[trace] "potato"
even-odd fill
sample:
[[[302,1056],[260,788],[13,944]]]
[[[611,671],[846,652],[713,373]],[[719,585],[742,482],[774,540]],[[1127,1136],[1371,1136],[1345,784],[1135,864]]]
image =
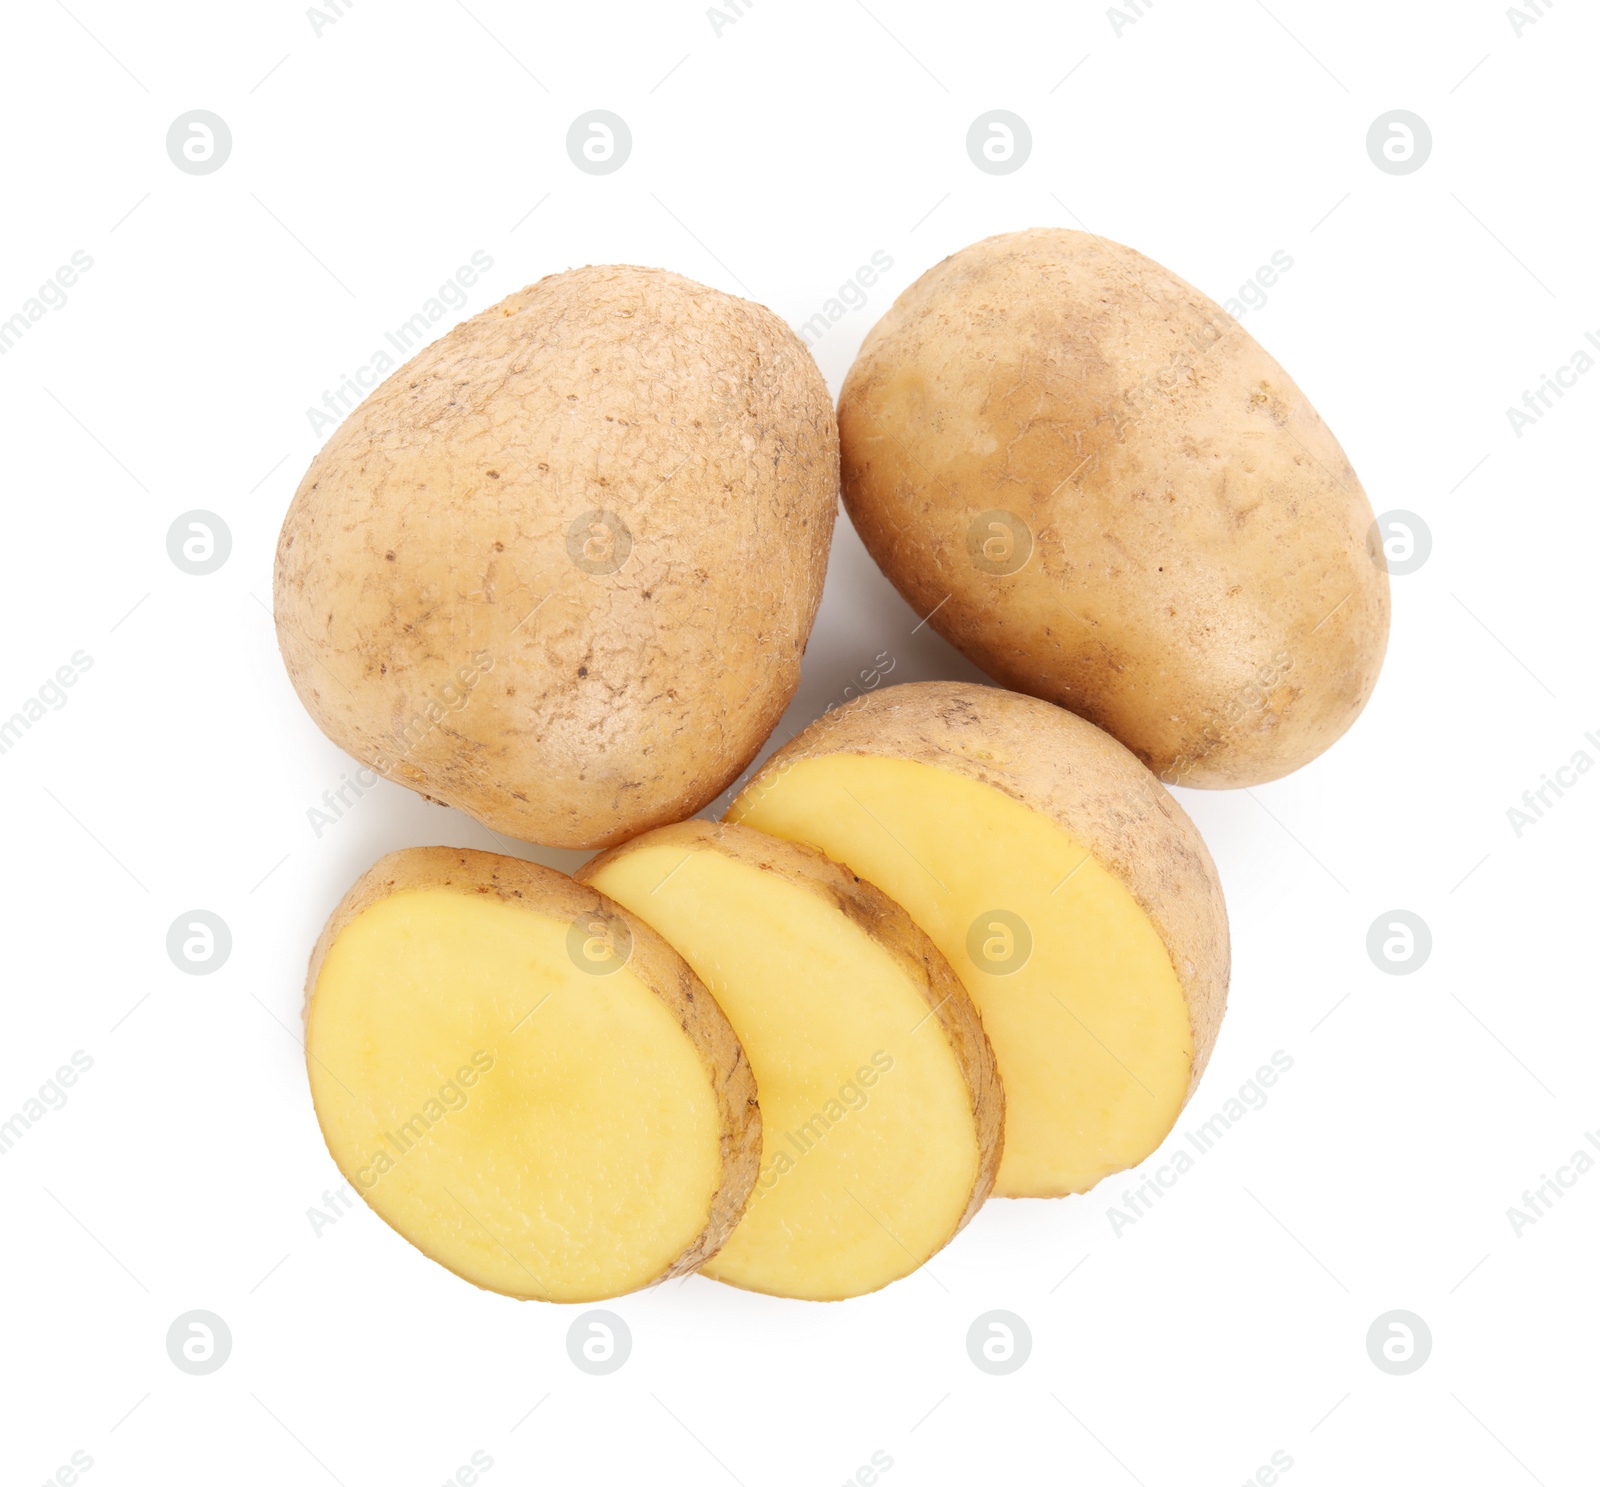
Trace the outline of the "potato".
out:
[[[307,985],[306,1057],[317,1118],[338,1168],[378,1215],[424,1253],[475,1285],[514,1297],[568,1302],[599,1300],[693,1270],[724,1242],[743,1211],[757,1174],[762,1129],[751,1071],[727,1020],[687,966],[648,926],[552,869],[484,852],[418,847],[386,856],[356,883],[335,911],[313,953]]]
[[[1213,301],[1137,251],[1081,232],[1038,229],[989,238],[949,257],[915,281],[870,332],[844,384],[839,405],[844,503],[866,546],[906,599],[958,648],[1004,686],[1063,705],[1111,733],[1166,781],[1196,786],[1246,786],[1277,778],[1315,758],[1348,729],[1374,690],[1389,626],[1388,578],[1369,503],[1340,446],[1284,370]]]
[[[728,819],[816,847],[895,898],[942,951],[976,1001],[1006,1092],[1005,1146],[995,1191],[1005,1196],[1051,1196],[1085,1191],[1102,1178],[1140,1162],[1163,1141],[1200,1077],[1223,1016],[1229,972],[1227,916],[1214,865],[1192,822],[1150,773],[1116,741],[1070,713],[1033,698],[966,683],[930,682],[884,688],[826,715],[777,752],[734,801]],[[749,1048],[760,1085],[761,1054]]]
[[[798,684],[800,660],[819,602],[837,499],[837,432],[826,387],[803,344],[768,310],[658,269],[590,266],[541,280],[458,326],[391,376],[340,427],[310,467],[285,518],[277,552],[275,610],[281,650],[299,696],[327,736],[367,765],[510,836],[566,848],[602,846],[699,810],[741,772],[774,727]]]
[[[872,1291],[913,1271],[958,1233],[990,1192],[999,1158],[1003,1097],[977,1013],[949,965],[899,906],[819,853],[742,827],[693,821],[659,829],[599,857],[577,875],[655,927],[682,954],[721,1003],[750,1058],[762,1106],[765,1134],[760,1176],[743,1221],[703,1273],[734,1285],[783,1297],[831,1301]]]

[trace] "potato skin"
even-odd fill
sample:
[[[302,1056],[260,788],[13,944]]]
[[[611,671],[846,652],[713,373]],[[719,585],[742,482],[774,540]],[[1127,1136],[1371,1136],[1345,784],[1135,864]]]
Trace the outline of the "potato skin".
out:
[[[292,680],[313,719],[334,742],[381,774],[464,811],[505,835],[567,848],[605,846],[699,810],[737,776],[768,736],[797,687],[800,660],[819,602],[837,501],[837,431],[826,385],[805,347],[771,311],[659,269],[587,266],[543,279],[453,329],[389,377],[335,432],[309,469],[288,511],[278,546],[274,594],[279,643]]]
[[[727,811],[734,823],[766,792],[782,788],[783,777],[799,761],[842,753],[911,760],[989,785],[1055,822],[1123,882],[1156,928],[1168,952],[1188,1007],[1194,1050],[1188,1093],[1192,1096],[1211,1053],[1225,1009],[1232,961],[1226,907],[1214,862],[1192,821],[1158,780],[1123,746],[1089,722],[1038,699],[972,683],[937,681],[896,685],[865,694],[820,718],[770,757]]]
[[[693,1272],[723,1246],[741,1218],[758,1177],[762,1146],[762,1126],[753,1071],[730,1023],[709,991],[680,956],[651,927],[593,888],[582,886],[556,870],[516,858],[469,849],[418,846],[387,854],[357,880],[333,911],[311,954],[301,1020],[307,1024],[321,967],[343,930],[372,905],[401,892],[421,888],[443,888],[466,894],[489,895],[555,919],[575,920],[599,910],[626,922],[632,940],[628,968],[671,1011],[703,1062],[721,1116],[723,1173],[705,1229],[652,1284]],[[315,1056],[307,1043],[307,1063]]]
[[[1208,297],[1135,250],[1083,232],[1039,228],[983,240],[942,261],[907,289],[869,334],[842,390],[839,406],[844,503],[867,548],[918,613],[1002,685],[1062,705],[1111,733],[1166,782],[1208,787],[1246,786],[1277,778],[1315,758],[1346,731],[1371,695],[1387,644],[1389,581],[1366,496],[1337,441],[1284,370]]]

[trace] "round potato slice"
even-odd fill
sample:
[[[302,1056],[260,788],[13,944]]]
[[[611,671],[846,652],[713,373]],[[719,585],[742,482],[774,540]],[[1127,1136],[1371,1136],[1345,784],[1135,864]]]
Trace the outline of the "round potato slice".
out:
[[[1052,704],[983,686],[933,681],[885,688],[824,716],[775,754],[733,803],[728,818],[818,848],[894,897],[938,945],[977,1003],[1007,1091],[1005,1149],[995,1191],[1002,1196],[1052,1196],[1085,1191],[1102,1178],[1143,1161],[1165,1138],[1200,1077],[1223,1015],[1229,972],[1228,922],[1215,867],[1194,825],[1158,781],[1116,740]]]
[[[1003,1096],[976,1010],[944,958],[897,904],[818,852],[744,828],[694,821],[656,830],[591,862],[578,875],[649,923],[674,945],[715,994],[749,1054],[762,1104],[765,1135],[760,1175],[746,1214],[724,1248],[701,1269],[713,1278],[767,1294],[817,1300],[841,1299],[874,1290],[917,1269],[961,1229],[991,1190],[999,1157]]]
[[[761,1137],[752,1072],[726,1018],[683,961],[645,924],[556,871],[492,853],[421,847],[385,856],[357,882],[334,912],[313,954],[307,985],[306,1054],[314,1104],[329,1150],[343,1174],[379,1216],[432,1259],[483,1288],[520,1298],[570,1302],[601,1300],[695,1269],[719,1248],[736,1224],[755,1181]]]

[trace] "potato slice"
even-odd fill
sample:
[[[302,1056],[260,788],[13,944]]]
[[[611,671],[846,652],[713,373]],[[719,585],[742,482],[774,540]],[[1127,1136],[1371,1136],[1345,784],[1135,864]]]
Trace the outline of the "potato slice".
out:
[[[728,819],[817,847],[893,896],[944,952],[977,1003],[1008,1094],[1005,1151],[995,1191],[1004,1196],[1050,1196],[1085,1191],[1102,1178],[1143,1161],[1163,1140],[1200,1077],[1225,1005],[1229,958],[1226,911],[1213,863],[1191,821],[1143,765],[1108,735],[1050,703],[968,683],[936,682],[887,687],[823,717],[778,752],[733,803]]]
[[[818,853],[741,827],[690,821],[661,828],[597,858],[577,874],[650,924],[675,946],[717,997],[749,1055],[763,1106],[765,1138],[760,1175],[748,1211],[723,1250],[701,1269],[716,1279],[768,1294],[818,1300],[842,1299],[874,1290],[913,1271],[958,1233],[990,1191],[998,1163],[1003,1100],[990,1049],[970,1000],[943,957],[897,904]]]
[[[307,986],[306,1051],[314,1104],[328,1147],[341,1171],[377,1214],[431,1258],[481,1287],[515,1297],[570,1302],[605,1299],[696,1268],[723,1243],[743,1211],[758,1169],[760,1122],[751,1070],[726,1018],[686,965],[648,926],[552,869],[483,852],[423,847],[387,855],[356,883],[331,917],[313,954]]]

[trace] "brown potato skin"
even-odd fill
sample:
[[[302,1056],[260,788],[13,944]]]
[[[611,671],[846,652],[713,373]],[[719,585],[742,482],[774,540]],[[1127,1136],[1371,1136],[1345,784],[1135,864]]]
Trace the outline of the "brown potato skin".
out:
[[[1148,769],[1115,739],[1069,712],[1030,697],[972,683],[936,681],[892,686],[866,694],[821,717],[769,758],[728,809],[734,822],[768,791],[781,790],[788,771],[799,761],[842,753],[911,760],[982,782],[1055,822],[1123,883],[1152,922],[1165,945],[1188,1006],[1194,1050],[1188,1093],[1192,1097],[1212,1051],[1225,1010],[1231,967],[1228,915],[1215,865],[1194,823]]]
[[[757,1180],[762,1149],[762,1126],[753,1071],[731,1025],[712,995],[681,957],[648,925],[594,889],[580,885],[561,872],[520,859],[469,849],[417,846],[387,854],[357,880],[332,913],[313,950],[309,963],[302,1020],[307,1023],[322,964],[343,930],[371,905],[409,889],[436,888],[493,896],[549,918],[575,920],[598,909],[625,921],[632,938],[628,967],[673,1014],[704,1063],[722,1121],[722,1175],[705,1229],[652,1284],[693,1272],[720,1249],[738,1224]],[[308,1065],[315,1055],[306,1043]]]
[[[784,840],[742,825],[693,819],[669,826],[597,856],[574,874],[576,882],[585,883],[605,865],[643,845],[680,844],[686,852],[710,850],[761,871],[772,873],[833,905],[896,959],[923,998],[954,1054],[970,1096],[978,1149],[978,1173],[966,1207],[940,1248],[964,1228],[993,1191],[1003,1149],[1004,1095],[995,1058],[974,1002],[945,957],[902,907],[875,886],[810,846]]]
[[[771,311],[662,270],[610,265],[549,276],[456,327],[389,377],[351,414],[312,463],[286,516],[277,551],[274,597],[279,642],[292,682],[314,720],[334,742],[379,773],[468,813],[507,836],[568,848],[604,846],[701,809],[747,766],[789,703],[820,596],[837,502],[837,430],[826,385],[805,347]],[[596,537],[579,519],[592,512],[615,513],[631,536],[631,548]]]
[[[1115,736],[1164,781],[1234,788],[1273,780],[1316,758],[1348,729],[1372,693],[1388,641],[1389,583],[1368,500],[1338,442],[1285,371],[1214,301],[1134,249],[1079,231],[1036,229],[985,239],[942,261],[908,288],[868,335],[839,397],[844,504],[870,553],[920,615],[1002,685],[1064,706]],[[995,510],[1014,514],[1032,536],[1031,553],[1017,572],[996,574],[975,565],[968,542],[977,517]]]

